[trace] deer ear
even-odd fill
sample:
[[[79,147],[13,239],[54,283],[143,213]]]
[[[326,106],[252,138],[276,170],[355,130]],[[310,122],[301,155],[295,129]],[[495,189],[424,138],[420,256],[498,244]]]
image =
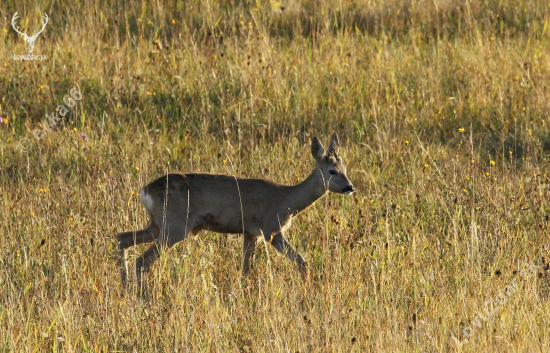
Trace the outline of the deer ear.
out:
[[[337,157],[339,145],[339,142],[338,137],[336,133],[335,132],[332,136],[329,144],[327,153],[332,156]]]
[[[312,154],[316,161],[320,161],[323,156],[324,156],[324,148],[322,144],[317,137],[312,138],[311,149]]]

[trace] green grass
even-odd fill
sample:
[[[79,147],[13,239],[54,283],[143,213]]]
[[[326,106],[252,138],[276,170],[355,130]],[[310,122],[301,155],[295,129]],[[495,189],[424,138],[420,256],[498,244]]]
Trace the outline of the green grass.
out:
[[[0,183],[0,351],[181,351],[358,351],[459,351],[451,336],[464,340],[463,328],[473,327],[473,335],[461,351],[547,351],[550,345],[548,273],[544,269],[523,281],[517,272],[530,262],[545,268],[549,262],[550,110],[549,4],[539,1],[402,1],[346,2],[325,0],[297,2],[177,1],[173,4],[133,0],[128,2],[79,2],[75,4],[24,1],[1,3],[0,38]],[[309,145],[314,135],[326,144],[331,133],[338,132],[348,176],[359,191],[352,197],[329,194],[299,216],[287,237],[309,263],[313,283],[304,285],[296,268],[271,248],[258,247],[249,281],[240,281],[241,236],[204,233],[175,247],[154,266],[149,277],[152,299],[146,302],[133,290],[121,297],[115,234],[144,227],[149,222],[137,195],[138,189],[166,172],[196,171],[265,178],[294,185],[314,168]],[[36,140],[31,134],[74,86],[80,89],[83,99],[42,140]],[[21,28],[32,34],[45,12],[51,17],[45,31],[38,37],[33,55],[47,54],[45,61],[15,61],[12,56],[26,54],[24,43],[11,27],[11,17],[18,9]],[[515,278],[519,288],[493,317],[474,327],[475,316]],[[20,152],[18,142],[25,137],[34,143],[28,153]],[[146,247],[140,245],[129,252],[133,261]]]

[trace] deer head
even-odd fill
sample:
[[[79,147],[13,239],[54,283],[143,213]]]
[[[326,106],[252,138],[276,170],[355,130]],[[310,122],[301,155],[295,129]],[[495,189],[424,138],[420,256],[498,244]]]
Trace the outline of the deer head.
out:
[[[325,187],[328,191],[348,195],[355,193],[355,188],[346,176],[347,170],[343,163],[342,158],[338,156],[339,144],[339,140],[337,135],[335,132],[332,136],[327,150],[325,151],[322,143],[315,136],[312,141],[311,148],[312,154],[317,162],[317,169],[322,173]]]
[[[31,54],[34,48],[35,41],[40,33],[44,30],[47,24],[49,19],[47,14],[44,14],[44,18],[45,22],[43,22],[43,27],[39,31],[35,31],[32,36],[28,36],[25,30],[25,34],[20,31],[19,32],[19,27],[16,28],[16,21],[18,17],[18,11],[17,11],[12,18],[12,26],[17,33],[23,36],[23,38],[25,41],[26,45],[26,49],[29,54]]]

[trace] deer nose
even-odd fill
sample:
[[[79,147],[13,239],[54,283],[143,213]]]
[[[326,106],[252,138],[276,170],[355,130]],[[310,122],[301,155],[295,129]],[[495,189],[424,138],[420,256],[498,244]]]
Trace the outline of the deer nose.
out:
[[[350,194],[354,193],[356,189],[352,186],[354,185],[349,185],[347,186],[341,191],[345,194]]]

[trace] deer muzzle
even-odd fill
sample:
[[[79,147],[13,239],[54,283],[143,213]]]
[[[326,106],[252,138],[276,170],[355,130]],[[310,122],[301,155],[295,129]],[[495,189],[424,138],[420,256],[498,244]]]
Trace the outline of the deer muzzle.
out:
[[[354,193],[356,191],[355,187],[352,186],[354,185],[350,185],[346,186],[343,190],[342,188],[342,193],[346,194],[344,195],[349,195]]]

